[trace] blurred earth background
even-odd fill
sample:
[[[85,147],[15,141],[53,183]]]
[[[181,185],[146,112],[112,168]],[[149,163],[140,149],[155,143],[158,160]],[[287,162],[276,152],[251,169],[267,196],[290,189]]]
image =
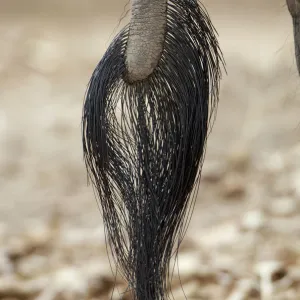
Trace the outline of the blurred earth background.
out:
[[[81,139],[81,116],[84,93],[91,74],[111,40],[128,18],[119,23],[122,15],[129,7],[124,0],[51,0],[1,0],[0,5],[0,233],[0,299],[13,300],[22,299],[55,300],[110,299],[129,299],[124,292],[127,286],[117,278],[117,287],[113,293],[114,279],[107,256],[101,217],[91,186],[87,186],[87,178],[83,161]],[[227,72],[222,79],[220,101],[216,123],[209,138],[200,191],[191,223],[179,255],[179,265],[182,287],[177,275],[174,275],[173,299],[209,299],[232,300],[261,299],[300,299],[300,79],[297,74],[294,57],[292,23],[284,0],[229,0],[225,1],[205,0],[205,5],[219,34],[219,39],[227,64]]]

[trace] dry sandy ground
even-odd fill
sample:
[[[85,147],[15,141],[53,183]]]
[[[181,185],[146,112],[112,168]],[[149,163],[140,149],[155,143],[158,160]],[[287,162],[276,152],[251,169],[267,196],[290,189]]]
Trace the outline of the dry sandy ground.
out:
[[[106,256],[101,217],[90,186],[88,188],[82,157],[80,130],[81,110],[86,86],[93,69],[118,29],[118,23],[127,1],[119,0],[81,1],[77,0],[59,1],[15,0],[1,2],[0,21],[0,171],[0,299],[107,299],[112,287],[112,278]],[[184,278],[184,288],[189,299],[299,299],[300,275],[300,184],[300,143],[300,83],[294,61],[291,21],[283,0],[253,1],[206,1],[204,3],[219,33],[220,42],[227,64],[227,72],[223,78],[217,120],[209,141],[200,194],[182,251],[181,268]],[[177,286],[175,299],[185,299],[181,289]],[[34,280],[39,280],[39,288],[31,288]],[[96,277],[98,289],[91,287]],[[65,288],[70,294],[57,293]],[[85,281],[76,289],[70,287]]]

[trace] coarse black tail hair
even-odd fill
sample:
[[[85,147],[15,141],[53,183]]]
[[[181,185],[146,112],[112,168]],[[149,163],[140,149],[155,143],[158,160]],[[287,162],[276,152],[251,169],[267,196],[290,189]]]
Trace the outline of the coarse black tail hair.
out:
[[[217,39],[215,30],[203,6],[198,4],[196,0],[169,0],[167,8],[167,26],[162,54],[159,62],[153,73],[144,80],[132,83],[127,80],[126,59],[126,48],[130,27],[125,27],[117,36],[111,44],[96,68],[89,83],[83,110],[83,145],[84,157],[89,176],[96,191],[102,212],[108,243],[119,272],[126,280],[134,300],[159,300],[170,299],[170,282],[171,274],[169,264],[173,251],[177,251],[188,225],[196,198],[208,135],[215,117],[218,99],[221,68],[224,63]]]

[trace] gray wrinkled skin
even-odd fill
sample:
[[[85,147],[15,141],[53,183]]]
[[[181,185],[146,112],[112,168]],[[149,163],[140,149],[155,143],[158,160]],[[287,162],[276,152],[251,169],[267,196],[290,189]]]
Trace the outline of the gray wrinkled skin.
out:
[[[126,53],[126,63],[128,74],[128,80],[131,82],[142,80],[149,76],[157,65],[162,53],[166,28],[166,22],[167,0],[132,0],[132,13],[130,25],[130,29]]]
[[[296,62],[297,66],[299,75],[300,73],[300,0],[287,0],[287,5],[290,13],[292,17],[293,23],[294,37],[295,49]]]

